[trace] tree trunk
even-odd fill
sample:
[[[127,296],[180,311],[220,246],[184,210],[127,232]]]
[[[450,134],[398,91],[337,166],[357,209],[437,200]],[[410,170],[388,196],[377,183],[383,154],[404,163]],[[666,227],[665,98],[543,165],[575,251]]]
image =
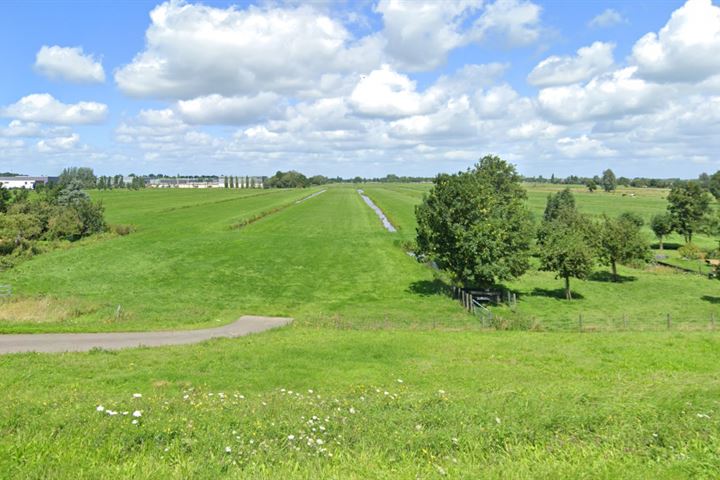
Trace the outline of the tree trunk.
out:
[[[617,282],[618,280],[617,269],[615,260],[611,260],[611,265],[612,271],[613,281]]]
[[[660,251],[663,251],[663,236],[660,236],[659,239],[659,247]]]
[[[572,297],[570,287],[570,278],[571,277],[567,276],[565,278],[565,295],[567,300],[572,300]]]

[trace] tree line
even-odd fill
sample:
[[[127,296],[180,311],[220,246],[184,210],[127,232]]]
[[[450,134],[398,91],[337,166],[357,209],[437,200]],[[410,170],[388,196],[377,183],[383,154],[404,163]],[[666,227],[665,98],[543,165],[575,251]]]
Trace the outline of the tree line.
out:
[[[565,297],[572,299],[571,279],[587,279],[598,265],[609,267],[614,281],[619,280],[617,264],[641,265],[651,259],[651,247],[641,230],[645,220],[630,211],[614,218],[604,214],[597,220],[578,211],[573,193],[567,188],[549,196],[540,223],[534,220],[526,205],[527,195],[515,167],[496,156],[483,157],[474,168],[455,174],[440,174],[433,181],[433,185],[421,204],[416,207],[417,227],[416,240],[419,260],[432,260],[451,275],[454,282],[464,287],[485,287],[522,276],[530,267],[532,255],[536,257],[541,270],[555,273],[556,277],[563,280]],[[693,234],[698,231],[720,235],[720,215],[708,216],[711,197],[699,182],[682,182],[673,186],[668,197],[667,211],[653,216],[650,226],[662,245],[663,238],[675,230],[690,244]],[[608,169],[599,180],[608,184],[614,180],[614,174]]]
[[[92,201],[80,181],[74,180],[64,185],[59,184],[44,187],[32,195],[28,190],[20,189],[10,190],[0,187],[0,266],[7,267],[14,265],[18,260],[31,256],[42,251],[45,246],[54,241],[75,241],[88,236],[105,231],[107,227],[104,217],[104,209],[102,204]]]

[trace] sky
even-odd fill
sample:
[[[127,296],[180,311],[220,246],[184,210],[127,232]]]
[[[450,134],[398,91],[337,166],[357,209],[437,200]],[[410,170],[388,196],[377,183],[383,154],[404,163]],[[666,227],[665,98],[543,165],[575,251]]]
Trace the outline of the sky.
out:
[[[389,174],[423,176],[465,170],[486,154],[495,154],[515,164],[522,175],[594,175],[609,167],[622,176],[690,178],[720,169],[720,5],[709,0],[634,2],[630,1],[439,0],[275,1],[246,2],[61,1],[6,0],[0,7],[0,171],[52,176],[68,166],[91,166],[97,174],[133,173],[267,175],[293,168],[309,175],[374,177]]]

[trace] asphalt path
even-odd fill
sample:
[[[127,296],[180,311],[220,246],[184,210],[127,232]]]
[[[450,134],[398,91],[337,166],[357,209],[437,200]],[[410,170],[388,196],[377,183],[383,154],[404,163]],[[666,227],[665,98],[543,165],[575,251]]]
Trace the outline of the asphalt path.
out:
[[[191,330],[135,332],[38,334],[0,334],[0,354],[31,352],[75,352],[86,351],[96,348],[109,349],[113,350],[143,346],[148,347],[199,343],[214,338],[227,338],[238,337],[260,332],[286,325],[292,322],[290,318],[249,316],[244,316],[233,323],[209,329]]]

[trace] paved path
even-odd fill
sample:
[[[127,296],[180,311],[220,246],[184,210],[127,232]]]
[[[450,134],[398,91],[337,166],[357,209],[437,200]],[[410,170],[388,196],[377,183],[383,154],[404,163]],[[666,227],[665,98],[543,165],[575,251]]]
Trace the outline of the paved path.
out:
[[[155,346],[189,344],[201,342],[212,338],[231,337],[237,337],[259,332],[286,325],[293,321],[289,318],[248,316],[244,316],[233,323],[215,328],[196,330],[145,332],[80,333],[56,334],[0,334],[0,354],[27,352],[48,352],[87,351],[97,347],[105,349],[119,349],[143,346]]]

